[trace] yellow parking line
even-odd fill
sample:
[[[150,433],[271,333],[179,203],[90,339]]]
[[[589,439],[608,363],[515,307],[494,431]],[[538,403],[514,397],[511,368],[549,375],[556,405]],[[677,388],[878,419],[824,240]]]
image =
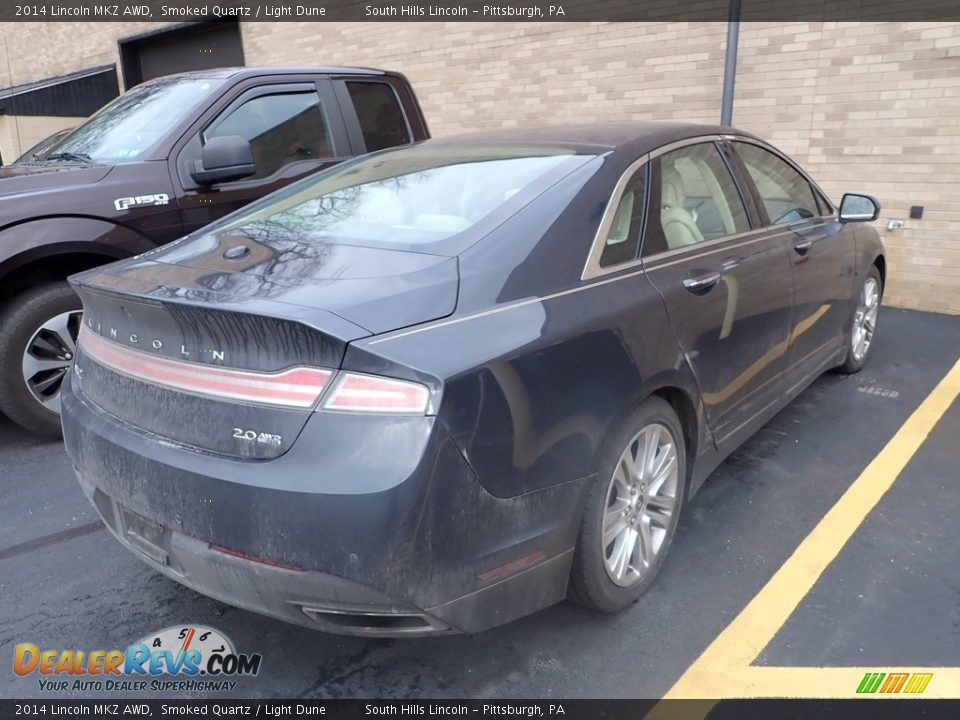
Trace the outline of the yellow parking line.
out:
[[[665,698],[818,697],[851,697],[866,669],[850,668],[780,668],[751,666],[885,493],[960,393],[960,365],[958,361],[762,589],[706,649],[669,690]],[[960,697],[960,668],[924,668],[935,676],[924,697]]]

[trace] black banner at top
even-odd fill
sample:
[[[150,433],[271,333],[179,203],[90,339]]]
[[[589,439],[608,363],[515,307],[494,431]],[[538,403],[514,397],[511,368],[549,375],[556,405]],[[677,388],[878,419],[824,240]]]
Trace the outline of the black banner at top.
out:
[[[116,4],[111,0],[4,0],[0,5],[0,22],[32,21],[49,22],[69,21],[124,22],[137,21],[204,22],[223,20],[258,22],[417,21],[421,22],[480,21],[566,22],[573,21],[725,21],[729,19],[732,5],[740,5],[740,20],[747,22],[762,21],[788,22],[799,21],[960,21],[960,0],[729,0],[455,0],[130,0]]]

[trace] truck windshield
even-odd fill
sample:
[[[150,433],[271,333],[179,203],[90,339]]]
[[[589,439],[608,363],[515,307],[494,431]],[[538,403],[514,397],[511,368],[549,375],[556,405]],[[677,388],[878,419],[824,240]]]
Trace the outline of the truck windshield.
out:
[[[437,145],[427,144],[375,154],[298,183],[254,204],[214,226],[208,231],[279,241],[338,242],[396,249],[455,254],[460,243],[449,241],[510,204],[511,213],[590,158],[563,147],[549,147],[462,145]]]
[[[37,160],[87,160],[110,163],[132,162],[138,160],[189,114],[209,94],[222,85],[223,81],[215,78],[173,76],[144,83],[117,98],[37,156]]]

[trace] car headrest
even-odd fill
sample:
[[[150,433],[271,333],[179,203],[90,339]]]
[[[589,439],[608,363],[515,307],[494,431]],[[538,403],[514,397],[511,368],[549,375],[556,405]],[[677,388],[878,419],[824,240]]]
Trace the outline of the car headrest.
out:
[[[685,194],[682,179],[678,171],[672,168],[664,167],[662,173],[662,208],[677,207],[682,207]]]

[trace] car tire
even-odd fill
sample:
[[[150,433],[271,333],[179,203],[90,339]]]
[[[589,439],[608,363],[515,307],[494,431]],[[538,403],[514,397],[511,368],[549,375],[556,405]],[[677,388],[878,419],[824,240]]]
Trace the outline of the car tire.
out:
[[[865,365],[869,350],[872,346],[876,328],[879,308],[882,299],[883,283],[878,269],[874,266],[870,270],[860,287],[856,299],[856,307],[848,329],[846,341],[847,353],[844,361],[838,368],[842,373],[851,374],[859,372]]]
[[[7,304],[0,319],[0,410],[21,427],[44,437],[57,438],[61,435],[59,408],[59,388],[73,360],[80,323],[81,301],[66,282],[53,282],[30,289],[16,296]]]
[[[660,397],[651,397],[640,404],[611,434],[600,454],[600,465],[588,499],[575,550],[568,594],[571,600],[598,611],[615,612],[638,600],[653,582],[661,567],[674,535],[686,492],[686,449],[681,424],[673,408]],[[640,471],[629,475],[629,459],[642,455],[654,441],[658,444],[651,459]],[[670,511],[666,517],[667,498],[671,494]]]

